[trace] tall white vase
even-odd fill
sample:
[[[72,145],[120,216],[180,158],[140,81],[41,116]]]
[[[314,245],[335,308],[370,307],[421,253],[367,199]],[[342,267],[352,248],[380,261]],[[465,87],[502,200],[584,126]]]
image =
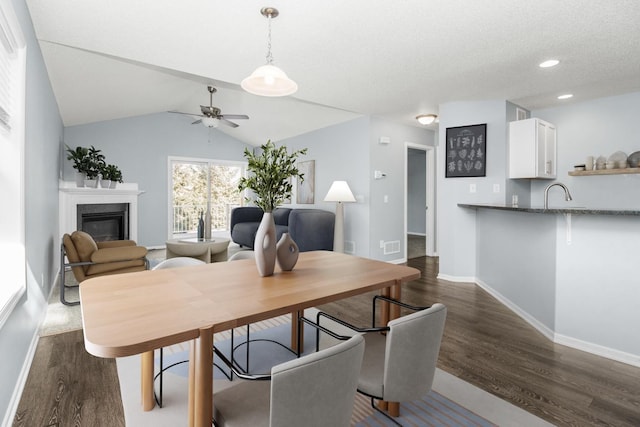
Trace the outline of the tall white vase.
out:
[[[257,231],[254,243],[254,251],[257,268],[260,276],[264,277],[273,275],[275,267],[276,257],[276,228],[272,212],[265,212]]]

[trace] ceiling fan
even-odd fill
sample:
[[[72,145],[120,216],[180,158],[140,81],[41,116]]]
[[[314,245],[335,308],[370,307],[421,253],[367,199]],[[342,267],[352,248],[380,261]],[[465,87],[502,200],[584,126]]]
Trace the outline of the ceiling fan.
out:
[[[209,106],[205,106],[201,105],[201,115],[174,111],[168,111],[172,113],[203,117],[195,121],[192,124],[202,123],[205,127],[213,128],[217,127],[219,123],[221,123],[234,128],[240,126],[228,119],[249,119],[248,115],[226,114],[221,114],[221,110],[218,108],[213,106],[212,101],[213,94],[218,90],[212,86],[208,86],[208,90],[210,94],[210,102]]]

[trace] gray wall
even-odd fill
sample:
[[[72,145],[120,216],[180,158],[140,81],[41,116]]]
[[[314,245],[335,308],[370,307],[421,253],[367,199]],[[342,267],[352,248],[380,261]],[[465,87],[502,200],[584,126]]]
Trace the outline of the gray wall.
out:
[[[438,225],[438,250],[440,258],[440,274],[444,277],[472,281],[476,275],[476,246],[475,211],[458,208],[457,203],[504,203],[504,193],[506,170],[506,117],[505,101],[458,102],[440,105],[439,146],[437,157],[438,165],[445,165],[446,128],[487,123],[486,177],[476,178],[445,178],[445,168],[438,168],[437,185],[438,201],[437,205]],[[493,193],[493,184],[500,184],[500,193]],[[476,193],[470,193],[470,184],[476,184]]]
[[[93,145],[105,154],[107,162],[118,165],[122,171],[125,182],[137,183],[144,193],[139,198],[138,212],[139,216],[138,231],[138,243],[147,246],[162,246],[167,239],[169,194],[168,189],[168,156],[174,156],[237,161],[244,161],[243,152],[247,145],[215,129],[209,129],[201,125],[191,125],[189,118],[182,115],[163,113],[69,127],[65,128],[65,143],[71,147]],[[70,161],[64,159],[64,180],[73,181],[75,172]]]
[[[404,250],[404,206],[405,142],[434,146],[434,131],[400,125],[375,117],[363,117],[348,122],[312,132],[281,142],[294,149],[309,147],[307,159],[316,161],[315,203],[313,207],[331,211],[335,211],[335,203],[322,202],[333,180],[346,180],[358,202],[345,204],[345,240],[355,243],[355,255],[388,261],[397,261],[407,259]],[[390,241],[400,241],[400,252],[385,255],[379,244],[379,240]],[[380,180],[374,180],[374,170],[380,170],[386,173],[386,177]],[[391,138],[391,144],[379,144],[379,139],[382,135]],[[383,202],[386,194],[388,202]]]
[[[25,2],[21,0],[12,0],[13,5],[27,43],[26,108],[25,187],[25,227],[27,292],[0,330],[0,351],[2,358],[0,365],[0,413],[7,417],[9,409],[15,409],[16,402],[12,402],[16,385],[25,380],[36,341],[38,327],[44,317],[47,299],[55,278],[56,266],[59,258],[58,225],[58,196],[59,146],[64,131],[56,104]]]
[[[300,208],[315,208],[335,212],[336,203],[323,201],[333,181],[340,180],[346,181],[355,197],[359,200],[355,203],[344,203],[344,225],[345,241],[353,242],[355,249],[354,255],[369,257],[369,240],[368,231],[370,219],[369,204],[369,198],[370,192],[368,174],[370,167],[368,149],[368,135],[370,124],[370,118],[362,117],[347,122],[281,141],[281,143],[294,150],[308,148],[308,153],[303,160],[315,160],[315,203],[311,205],[297,205],[294,199],[292,206]],[[347,244],[344,249],[349,249]]]
[[[369,231],[371,245],[370,258],[393,262],[405,261],[407,256],[404,252],[406,236],[404,227],[405,219],[404,207],[405,201],[404,186],[406,173],[405,166],[405,142],[433,146],[435,135],[433,131],[410,126],[399,125],[379,118],[373,118],[369,142],[371,161],[371,168],[369,172],[369,179],[371,184],[370,209],[371,221]],[[379,241],[391,242],[400,241],[400,253],[384,254]],[[374,170],[379,170],[387,174],[385,178],[378,180],[374,179]],[[388,137],[392,140],[390,144],[379,144],[379,137]],[[385,195],[388,201],[385,203]]]

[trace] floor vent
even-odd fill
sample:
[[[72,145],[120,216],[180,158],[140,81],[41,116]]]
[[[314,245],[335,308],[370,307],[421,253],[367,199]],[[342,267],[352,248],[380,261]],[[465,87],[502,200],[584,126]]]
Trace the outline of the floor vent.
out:
[[[400,241],[390,241],[384,243],[384,253],[385,255],[399,253],[400,251]]]
[[[345,241],[344,244],[344,253],[351,254],[355,254],[355,242],[353,241]]]

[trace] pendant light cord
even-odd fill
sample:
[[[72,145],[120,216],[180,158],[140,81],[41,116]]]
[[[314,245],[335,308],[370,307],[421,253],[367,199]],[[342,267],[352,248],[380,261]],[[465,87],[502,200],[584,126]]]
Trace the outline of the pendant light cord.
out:
[[[266,57],[267,63],[267,64],[272,65],[273,61],[273,58],[271,50],[271,26],[272,14],[268,14],[268,49]]]

